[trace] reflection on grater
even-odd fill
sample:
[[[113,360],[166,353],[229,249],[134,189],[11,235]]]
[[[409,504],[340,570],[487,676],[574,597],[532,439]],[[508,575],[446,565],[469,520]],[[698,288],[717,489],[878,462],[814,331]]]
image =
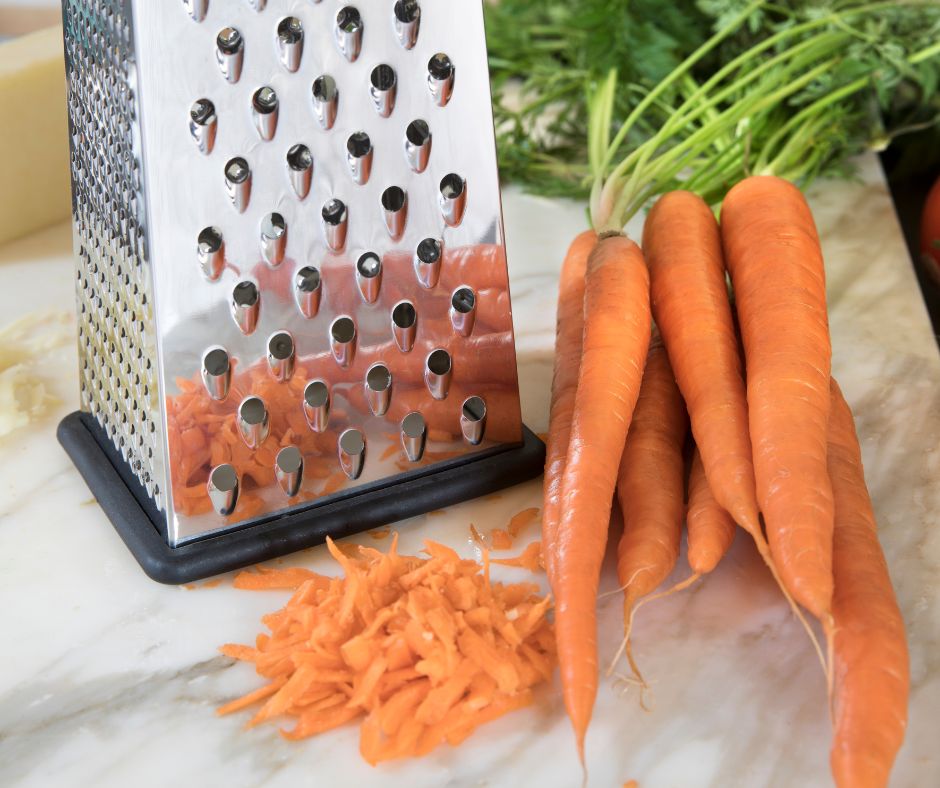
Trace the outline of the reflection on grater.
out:
[[[80,325],[82,404],[159,510],[165,541],[171,547],[396,483],[522,443],[521,423],[482,16],[479,0],[376,0],[307,2],[227,0],[64,0]]]

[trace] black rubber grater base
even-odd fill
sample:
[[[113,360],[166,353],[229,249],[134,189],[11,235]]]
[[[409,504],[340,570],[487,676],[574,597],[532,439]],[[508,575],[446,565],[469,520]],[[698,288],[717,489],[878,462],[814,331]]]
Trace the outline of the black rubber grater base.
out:
[[[323,543],[327,536],[338,538],[401,520],[490,493],[538,477],[544,468],[545,448],[541,440],[523,425],[523,444],[488,453],[458,459],[393,482],[377,484],[334,500],[311,503],[311,507],[173,548],[168,545],[158,523],[162,518],[141,486],[129,472],[95,420],[81,411],[66,416],[58,427],[57,436],[110,521],[146,574],[160,583],[179,584],[230,571]]]

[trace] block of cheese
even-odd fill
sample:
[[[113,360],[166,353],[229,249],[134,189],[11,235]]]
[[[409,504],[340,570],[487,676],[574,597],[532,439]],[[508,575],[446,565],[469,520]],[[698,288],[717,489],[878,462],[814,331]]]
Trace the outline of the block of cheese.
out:
[[[62,29],[59,25],[0,43],[0,244],[65,219],[70,215],[69,161]]]

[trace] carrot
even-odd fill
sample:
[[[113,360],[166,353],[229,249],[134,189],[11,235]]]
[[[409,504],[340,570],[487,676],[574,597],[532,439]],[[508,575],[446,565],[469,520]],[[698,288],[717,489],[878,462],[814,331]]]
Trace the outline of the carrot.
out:
[[[526,527],[538,517],[540,510],[536,507],[530,507],[519,512],[511,518],[507,528],[509,534],[512,538],[516,538],[521,532]]]
[[[546,571],[550,580],[553,576],[553,553],[560,514],[559,505],[561,494],[580,366],[584,320],[584,281],[589,253],[597,243],[597,237],[592,229],[578,235],[569,247],[561,269],[557,310],[554,367],[550,404],[549,429],[546,439],[546,455],[543,486],[542,542],[545,547]]]
[[[836,382],[831,380],[832,403],[828,427],[828,466],[835,502],[835,524],[833,544],[834,597],[833,608],[834,702],[833,706],[834,738],[831,753],[831,767],[837,785],[863,788],[887,785],[892,764],[905,735],[909,686],[909,659],[904,627],[877,534],[877,527],[870,497],[865,484],[861,455],[852,414]]]
[[[617,485],[617,494],[623,518],[623,531],[617,550],[617,570],[620,583],[624,590],[624,614],[625,626],[636,602],[656,588],[671,572],[678,557],[684,508],[684,468],[683,449],[688,428],[688,417],[664,347],[658,337],[651,341],[639,395],[620,463]]]
[[[694,573],[701,575],[711,572],[728,550],[734,538],[736,527],[734,520],[716,500],[706,477],[700,453],[697,446],[693,453],[689,480],[687,520],[688,549],[687,560]]]
[[[684,508],[684,467],[683,450],[688,429],[688,417],[665,350],[658,336],[654,336],[649,349],[639,395],[620,463],[617,484],[617,495],[623,519],[623,530],[617,549],[617,574],[624,593],[624,638],[609,670],[609,675],[624,650],[637,680],[644,681],[632,656],[630,637],[634,616],[640,600],[648,595],[671,573],[678,557]],[[696,580],[697,575],[669,592],[680,590]]]
[[[513,558],[497,559],[491,559],[491,563],[527,569],[532,572],[538,571],[540,565],[541,555],[541,546],[539,542],[531,542],[523,551],[519,556]]]
[[[562,517],[556,529],[552,584],[556,599],[556,633],[564,699],[574,729],[579,756],[584,763],[584,740],[596,697],[598,678],[596,616],[597,591],[618,467],[638,394],[651,331],[648,273],[639,247],[622,235],[612,235],[597,242],[587,262],[584,308],[583,350],[560,502]]]
[[[643,252],[650,270],[652,312],[663,339],[680,390],[687,406],[693,435],[700,450],[706,476],[717,501],[752,535],[760,532],[748,423],[748,411],[741,363],[726,284],[719,228],[711,209],[700,197],[687,191],[674,191],[660,198],[644,221]]]
[[[775,177],[763,176],[744,179],[729,192],[722,207],[721,233],[725,259],[732,278],[745,355],[750,431],[759,504],[764,517],[771,551],[784,585],[795,599],[825,624],[831,626],[833,501],[826,465],[826,431],[830,404],[829,387],[831,348],[827,320],[823,258],[812,215],[800,191],[793,184]]]

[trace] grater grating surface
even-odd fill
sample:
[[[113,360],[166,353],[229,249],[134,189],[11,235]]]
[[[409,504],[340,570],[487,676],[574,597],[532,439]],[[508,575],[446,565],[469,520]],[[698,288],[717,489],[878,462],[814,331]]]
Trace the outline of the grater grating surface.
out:
[[[105,2],[65,0],[82,343],[83,409],[94,415],[165,516],[166,540],[173,546],[426,474],[520,444],[522,434],[482,16],[479,0],[312,2],[305,0],[259,3],[194,0]]]

